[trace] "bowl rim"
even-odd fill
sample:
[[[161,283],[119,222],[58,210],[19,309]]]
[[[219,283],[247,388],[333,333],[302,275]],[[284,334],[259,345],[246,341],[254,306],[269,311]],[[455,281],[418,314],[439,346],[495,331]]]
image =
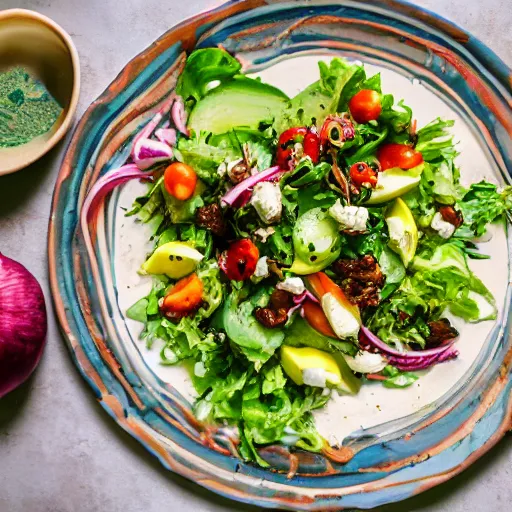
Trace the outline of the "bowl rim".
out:
[[[73,72],[73,84],[70,101],[65,117],[59,127],[46,143],[41,147],[39,151],[22,163],[15,164],[3,170],[0,168],[0,176],[10,174],[20,170],[35,162],[53,148],[64,136],[70,127],[77,108],[80,91],[80,74],[79,55],[70,35],[58,24],[48,17],[38,12],[26,9],[17,8],[0,11],[0,22],[10,19],[17,18],[23,18],[35,21],[51,29],[62,40],[70,54]]]
[[[270,508],[276,506],[292,510],[319,510],[305,493],[291,497],[283,494],[277,497],[244,493],[242,478],[238,482],[239,488],[235,485],[227,488],[210,479],[201,478],[184,465],[173,465],[170,455],[150,440],[142,430],[126,422],[123,412],[112,399],[112,395],[104,395],[101,388],[102,380],[85,355],[79,334],[70,321],[69,310],[66,305],[66,290],[62,288],[62,253],[59,254],[59,245],[62,234],[62,225],[59,207],[63,201],[60,196],[68,194],[67,183],[74,174],[74,159],[79,151],[79,145],[90,121],[99,108],[113,100],[126,84],[127,73],[175,33],[186,50],[194,42],[184,36],[184,29],[196,29],[209,20],[241,14],[251,9],[267,5],[268,0],[242,0],[227,2],[188,18],[172,27],[128,63],[106,89],[89,107],[80,121],[63,160],[53,197],[49,227],[48,247],[50,282],[53,302],[63,336],[70,350],[72,358],[85,380],[94,392],[100,404],[119,426],[140,442],[150,453],[158,458],[165,468],[186,478],[213,492],[237,501]],[[489,48],[456,24],[423,7],[401,0],[376,0],[372,5],[377,8],[392,8],[412,17],[420,15],[423,22],[427,22],[456,41],[462,39],[465,47],[485,69],[491,71],[500,86],[500,95],[512,93],[509,67]],[[352,494],[360,496],[384,492],[390,492],[388,503],[404,499],[446,481],[462,471],[488,451],[512,428],[512,417],[508,414],[485,440],[483,444],[464,457],[463,461],[453,468],[409,481],[416,486],[413,490],[406,488],[401,495],[399,484],[393,482],[387,487],[369,489],[367,485],[353,489]],[[510,377],[512,362],[512,350],[503,359],[499,377],[494,383],[505,386],[503,406],[510,413],[512,406],[512,384]],[[325,488],[311,490],[311,494],[318,492],[313,498],[325,500],[332,497],[331,507],[344,507],[335,499],[342,498],[341,494],[335,494],[336,488],[330,489],[331,495],[327,494]],[[486,402],[482,409],[486,412],[478,421],[485,422],[493,407]],[[505,338],[509,335],[510,322],[504,322]],[[337,4],[351,3],[351,0],[335,0]],[[275,4],[292,3],[287,0],[278,0]],[[411,462],[411,468],[422,460]],[[364,0],[357,0],[356,4],[364,4]],[[493,406],[498,402],[493,394]],[[368,508],[368,503],[364,503],[362,508]],[[459,442],[454,441],[454,446],[460,446]],[[384,503],[379,497],[379,505]]]

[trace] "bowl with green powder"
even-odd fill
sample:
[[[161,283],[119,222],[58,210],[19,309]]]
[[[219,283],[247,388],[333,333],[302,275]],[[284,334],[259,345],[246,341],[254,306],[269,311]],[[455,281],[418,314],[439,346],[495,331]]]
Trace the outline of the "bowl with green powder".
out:
[[[34,12],[21,9],[13,9],[0,12],[0,175],[11,173],[27,166],[49,151],[64,135],[69,128],[76,109],[79,93],[80,77],[78,55],[69,35],[49,18]]]

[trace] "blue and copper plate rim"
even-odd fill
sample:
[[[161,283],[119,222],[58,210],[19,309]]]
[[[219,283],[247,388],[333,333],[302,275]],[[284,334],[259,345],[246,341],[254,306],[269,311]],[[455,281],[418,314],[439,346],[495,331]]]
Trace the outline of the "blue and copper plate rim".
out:
[[[199,40],[198,33],[236,14],[267,5],[264,1],[250,0],[229,3],[208,12],[201,13],[170,30],[128,64],[102,95],[88,108],[77,128],[64,158],[54,193],[49,229],[49,265],[51,289],[59,322],[76,363],[84,377],[95,390],[101,404],[120,426],[140,441],[170,469],[183,475],[218,493],[232,498],[265,506],[281,506],[296,509],[338,509],[342,506],[368,506],[382,502],[394,501],[422,491],[450,478],[461,471],[489,449],[512,427],[512,406],[509,377],[512,361],[512,351],[508,351],[503,357],[497,378],[485,392],[481,402],[471,410],[471,414],[461,425],[460,430],[442,442],[394,466],[383,464],[368,468],[367,472],[384,472],[391,474],[406,465],[412,466],[426,460],[464,440],[495,408],[501,408],[502,420],[479,448],[473,451],[451,470],[395,482],[388,479],[339,488],[327,486],[285,487],[276,483],[273,494],[254,493],[249,484],[240,482],[240,489],[233,488],[207,474],[202,474],[180,460],[175,460],[156,437],[149,434],[135,418],[127,416],[120,401],[107,387],[84,351],[68,320],[68,306],[62,293],[59,274],[65,269],[59,267],[59,210],[60,198],[75,167],[79,165],[80,142],[94,121],[94,115],[104,108],[129,86],[146,67],[146,63],[154,60],[173,44],[181,42],[184,50],[191,50]],[[507,93],[512,92],[512,82],[508,68],[491,51],[460,28],[438,16],[407,3],[392,1],[381,1],[372,3],[372,8],[393,10],[433,27],[464,46],[474,55],[482,69],[486,69]],[[108,159],[113,156],[124,136],[121,126],[110,140],[104,141],[111,149],[92,168],[88,167],[83,180],[92,183]],[[165,98],[164,83],[159,83],[147,100],[136,103],[140,109],[133,112],[133,120],[152,111]],[[123,387],[135,403],[138,398],[129,385]],[[179,58],[166,79],[170,80],[182,62]],[[338,499],[350,495],[360,496],[355,503]],[[376,495],[369,502],[362,497],[364,493]],[[346,1],[339,4],[357,6],[358,2]],[[124,377],[121,372],[116,375],[120,382]],[[112,357],[106,350],[101,357]],[[502,331],[508,334],[508,322]],[[442,418],[433,416],[430,421],[436,421]],[[386,497],[379,497],[383,491]],[[95,329],[91,323],[89,330]],[[75,261],[77,270],[80,264]]]

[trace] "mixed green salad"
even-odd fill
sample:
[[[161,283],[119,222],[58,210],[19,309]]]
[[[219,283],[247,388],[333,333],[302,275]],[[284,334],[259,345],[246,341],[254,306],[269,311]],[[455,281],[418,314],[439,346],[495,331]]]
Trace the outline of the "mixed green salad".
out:
[[[276,443],[316,452],[326,448],[326,441],[318,434],[310,411],[323,407],[334,393],[356,394],[367,381],[379,381],[388,388],[404,388],[420,378],[420,371],[457,357],[457,331],[448,318],[474,322],[495,318],[497,309],[492,294],[468,266],[468,258],[485,258],[474,243],[486,236],[487,227],[512,207],[511,191],[483,181],[465,188],[460,184],[456,145],[449,131],[454,121],[438,119],[418,128],[411,108],[381,90],[381,75],[367,77],[363,67],[338,58],[319,63],[319,77],[292,99],[276,87],[242,74],[240,62],[222,49],[202,49],[190,54],[178,83],[170,120],[161,114],[136,138],[126,176],[153,178],[146,195],[137,199],[130,213],[151,227],[154,248],[139,272],[153,276],[152,291],[127,310],[127,316],[144,324],[141,338],[149,346],[161,347],[161,364],[186,366],[198,395],[194,411],[200,421],[238,426],[240,456],[266,467],[257,448]]]

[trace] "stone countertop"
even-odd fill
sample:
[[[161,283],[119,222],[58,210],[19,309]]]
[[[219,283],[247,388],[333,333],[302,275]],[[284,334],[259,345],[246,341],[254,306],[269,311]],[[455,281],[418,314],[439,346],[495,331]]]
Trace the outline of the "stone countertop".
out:
[[[179,510],[185,512],[251,511],[256,509],[218,497],[167,471],[136,441],[122,431],[97,404],[91,391],[74,367],[53,315],[47,275],[46,236],[52,193],[63,153],[70,135],[67,139],[39,161],[21,172],[0,178],[0,250],[26,265],[41,282],[50,308],[48,346],[38,371],[27,383],[0,401],[0,512],[154,512]],[[218,0],[193,0],[189,2],[148,0],[0,0],[0,9],[19,7],[35,10],[47,15],[63,26],[73,37],[81,58],[82,88],[78,111],[79,117],[129,60],[176,23],[215,4]],[[489,453],[463,473],[447,483],[400,504],[382,508],[382,512],[440,511],[461,512],[491,510],[495,512],[508,511],[512,502],[512,437],[507,437]],[[510,0],[489,0],[485,2],[473,0],[422,0],[417,3],[445,16],[471,32],[494,50],[508,65],[512,67],[512,12]]]

